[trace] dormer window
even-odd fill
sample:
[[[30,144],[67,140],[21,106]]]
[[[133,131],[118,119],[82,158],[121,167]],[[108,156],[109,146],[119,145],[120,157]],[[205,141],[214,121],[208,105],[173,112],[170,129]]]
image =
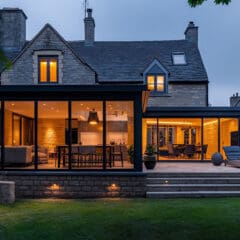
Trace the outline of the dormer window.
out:
[[[148,75],[147,78],[147,82],[148,90],[151,91],[164,92],[166,91],[165,86],[165,77],[163,75],[153,74],[152,75]]]
[[[58,81],[58,57],[56,56],[39,56],[39,83],[57,83]]]
[[[176,65],[185,65],[186,63],[186,58],[185,53],[180,52],[176,52],[172,54],[173,64]]]
[[[165,96],[168,92],[168,79],[169,73],[165,67],[156,59],[152,61],[152,62],[145,70],[143,74],[144,80],[145,84],[146,82],[147,87],[150,92],[150,96]]]

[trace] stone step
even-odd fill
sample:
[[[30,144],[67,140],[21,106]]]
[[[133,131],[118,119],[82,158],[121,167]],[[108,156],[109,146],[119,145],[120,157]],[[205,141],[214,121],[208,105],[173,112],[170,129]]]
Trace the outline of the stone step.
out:
[[[178,192],[197,191],[240,191],[240,184],[147,184],[147,192],[175,192],[180,191]]]
[[[189,178],[187,177],[196,178],[206,177],[209,178],[217,178],[215,177],[224,178],[240,178],[240,170],[239,168],[239,172],[226,172],[222,173],[216,172],[211,172],[213,173],[208,172],[204,173],[204,172],[197,173],[197,172],[177,173],[171,172],[173,173],[168,172],[164,173],[155,172],[151,173],[147,173],[147,178]]]
[[[240,184],[240,178],[231,177],[233,178],[227,177],[229,178],[223,177],[219,178],[221,177],[212,178],[206,177],[197,178],[187,177],[189,178],[184,177],[180,178],[181,177],[175,178],[170,178],[166,177],[166,178],[146,178],[147,184]]]
[[[180,192],[176,192],[172,191],[174,192],[147,192],[146,195],[147,198],[153,198],[157,199],[162,198],[192,198],[209,197],[239,197],[240,195],[240,191],[190,191]]]

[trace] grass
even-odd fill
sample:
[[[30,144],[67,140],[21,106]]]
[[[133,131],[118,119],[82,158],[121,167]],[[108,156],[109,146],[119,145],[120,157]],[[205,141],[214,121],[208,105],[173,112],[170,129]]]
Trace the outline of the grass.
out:
[[[141,199],[125,200],[121,199],[117,200],[28,200],[20,201],[12,205],[0,206],[0,240],[33,240],[37,239],[56,240],[65,240],[77,239],[92,240],[96,239],[103,240],[137,239],[152,240],[171,240],[175,239],[188,240],[205,240],[240,239],[240,198],[226,198],[222,199],[194,199],[150,200]]]

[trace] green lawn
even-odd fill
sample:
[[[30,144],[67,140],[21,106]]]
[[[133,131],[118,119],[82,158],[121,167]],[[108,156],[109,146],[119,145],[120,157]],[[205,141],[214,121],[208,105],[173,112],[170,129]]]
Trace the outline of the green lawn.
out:
[[[20,201],[13,205],[4,206],[0,206],[0,239],[32,240],[39,239],[63,240],[80,239],[88,240],[99,239],[108,240],[127,239],[140,239],[149,240],[153,239],[166,240],[170,239],[185,240],[203,240],[208,239],[215,240],[223,240],[240,239],[240,198],[226,198],[224,199],[197,199],[155,200],[135,199],[129,200],[32,200]]]

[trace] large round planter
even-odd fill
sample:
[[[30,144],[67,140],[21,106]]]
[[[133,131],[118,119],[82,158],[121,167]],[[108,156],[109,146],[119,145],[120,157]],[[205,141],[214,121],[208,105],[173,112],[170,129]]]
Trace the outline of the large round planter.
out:
[[[144,162],[146,169],[154,169],[154,168],[156,164],[156,155],[148,156],[150,155],[144,155]]]
[[[218,166],[220,166],[223,162],[224,161],[223,158],[222,154],[218,152],[216,152],[212,155],[211,160],[213,164],[213,165]]]

